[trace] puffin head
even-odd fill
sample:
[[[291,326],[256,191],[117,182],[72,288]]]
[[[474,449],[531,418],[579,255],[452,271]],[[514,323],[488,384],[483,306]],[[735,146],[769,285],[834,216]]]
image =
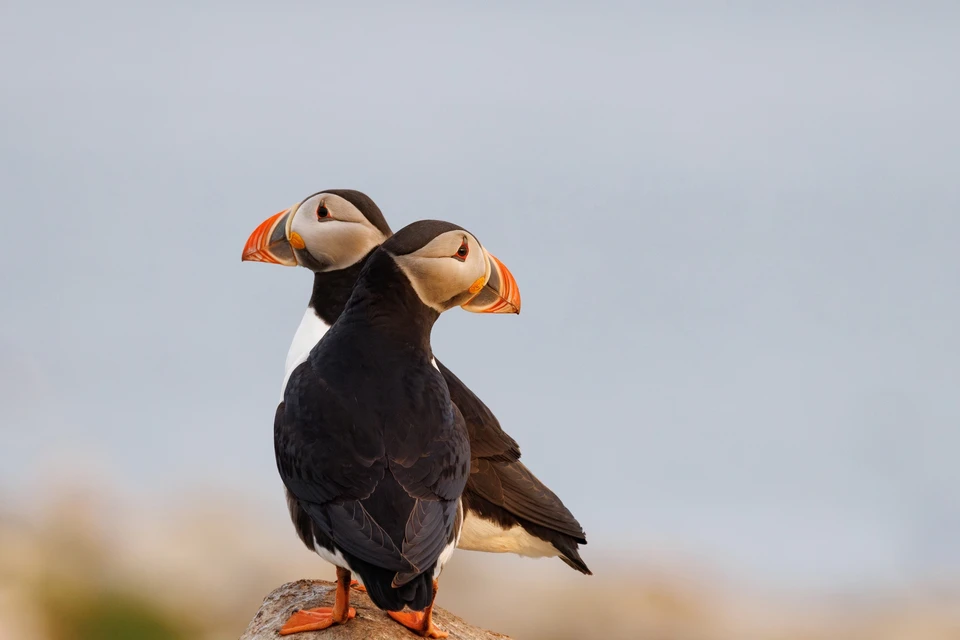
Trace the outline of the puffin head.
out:
[[[248,238],[242,254],[242,260],[273,263],[288,266],[302,265],[316,272],[336,271],[351,266],[385,241],[392,233],[382,213],[373,200],[359,191],[335,189],[316,193],[287,209],[272,216],[259,225]]]
[[[445,221],[425,220],[409,224],[383,243],[381,250],[391,256],[404,274],[423,303],[440,313],[457,306],[476,313],[519,313],[521,304],[518,286],[510,271],[481,245],[475,236],[461,227]]]

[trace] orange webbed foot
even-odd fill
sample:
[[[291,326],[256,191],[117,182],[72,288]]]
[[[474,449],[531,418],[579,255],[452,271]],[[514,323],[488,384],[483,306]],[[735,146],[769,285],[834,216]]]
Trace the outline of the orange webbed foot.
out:
[[[330,607],[323,607],[294,612],[279,631],[279,635],[288,635],[301,632],[323,630],[335,624],[342,624],[357,615],[354,608],[350,607],[344,620],[334,620],[334,609]]]
[[[390,611],[386,612],[391,618],[420,636],[426,638],[431,638],[436,639],[448,637],[448,633],[440,630],[432,624],[432,617],[427,612],[407,611],[398,612]]]
[[[366,592],[366,588],[362,585],[356,580],[351,580],[350,585],[351,588],[364,593]]]

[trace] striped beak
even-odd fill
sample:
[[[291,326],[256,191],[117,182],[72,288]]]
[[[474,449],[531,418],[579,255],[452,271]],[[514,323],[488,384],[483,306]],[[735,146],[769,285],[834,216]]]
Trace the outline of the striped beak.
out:
[[[294,252],[294,248],[288,238],[287,226],[293,207],[272,216],[259,225],[248,238],[242,254],[242,261],[250,261],[272,263],[287,266],[297,266],[298,262]]]
[[[495,257],[484,249],[484,253],[487,259],[488,267],[487,281],[475,296],[461,307],[475,313],[509,313],[520,314],[521,300],[518,286],[513,276],[506,266]]]

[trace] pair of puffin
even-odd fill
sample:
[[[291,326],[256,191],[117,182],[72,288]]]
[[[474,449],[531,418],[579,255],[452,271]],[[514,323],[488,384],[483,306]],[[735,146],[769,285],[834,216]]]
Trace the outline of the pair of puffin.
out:
[[[315,273],[311,299],[287,355],[280,403],[275,416],[275,453],[293,524],[305,545],[338,568],[335,607],[296,612],[284,625],[281,635],[346,623],[356,612],[348,606],[353,573],[376,605],[421,637],[446,637],[431,621],[439,573],[455,548],[538,557],[558,557],[581,573],[590,574],[577,549],[587,542],[581,526],[560,500],[521,463],[519,445],[501,428],[495,416],[465,384],[432,355],[430,329],[441,313],[457,306],[479,313],[519,313],[519,291],[511,272],[463,228],[448,222],[420,220],[393,234],[376,203],[359,191],[337,189],[320,192],[267,219],[248,237],[242,260],[308,267]]]

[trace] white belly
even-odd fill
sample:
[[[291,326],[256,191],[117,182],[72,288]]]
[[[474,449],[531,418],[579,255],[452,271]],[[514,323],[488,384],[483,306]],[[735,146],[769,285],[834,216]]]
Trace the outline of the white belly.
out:
[[[458,501],[458,517],[455,521],[460,525],[460,529],[455,533],[453,541],[445,546],[439,557],[435,567],[433,576],[436,580],[440,575],[444,565],[450,560],[459,543],[462,534],[463,528],[464,509],[461,501]]]
[[[329,550],[321,546],[314,538],[314,550],[321,558],[336,566],[347,570],[351,570],[346,561],[346,560],[338,549]],[[357,578],[359,581],[359,576]]]
[[[286,358],[283,382],[281,389],[281,401],[282,401],[288,380],[294,369],[305,361],[313,348],[320,340],[329,328],[327,324],[321,320],[312,307],[308,307],[295,334]]]
[[[518,525],[505,529],[488,520],[473,515],[468,512],[465,517],[464,523],[458,545],[460,549],[493,553],[512,553],[529,557],[555,557],[560,554],[551,544],[527,533],[523,528]]]

